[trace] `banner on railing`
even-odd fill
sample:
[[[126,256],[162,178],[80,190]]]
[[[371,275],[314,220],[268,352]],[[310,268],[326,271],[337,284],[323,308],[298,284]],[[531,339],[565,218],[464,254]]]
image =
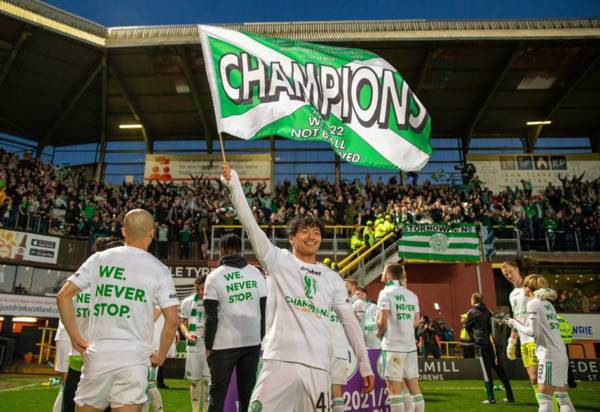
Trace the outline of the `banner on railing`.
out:
[[[218,179],[221,174],[222,159],[220,155],[195,155],[147,154],[145,161],[144,181],[149,182],[193,183],[195,179],[202,178]],[[234,155],[228,154],[227,160],[231,167],[237,171],[242,181],[263,182],[269,190],[272,175],[271,158],[270,154]]]
[[[583,181],[592,181],[600,177],[600,154],[557,154],[553,155],[535,154],[502,154],[498,155],[492,154],[467,154],[467,162],[475,166],[476,174],[483,185],[495,193],[509,189],[513,191],[518,187],[521,191],[530,190],[534,193],[543,192],[550,183],[558,187],[562,186],[562,179],[567,179],[571,182],[574,177]]]
[[[399,256],[408,259],[431,261],[462,262],[475,263],[480,261],[480,243],[476,225],[466,224],[447,225],[443,224],[414,224],[403,227],[401,237],[398,241]]]
[[[26,261],[35,262],[56,264],[60,245],[60,237],[47,236],[31,233],[21,232],[10,230],[0,229],[0,258],[16,261]]]

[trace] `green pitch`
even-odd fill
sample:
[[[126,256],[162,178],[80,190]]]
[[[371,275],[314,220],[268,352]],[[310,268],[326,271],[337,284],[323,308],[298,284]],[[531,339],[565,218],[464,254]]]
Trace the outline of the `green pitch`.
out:
[[[529,411],[537,411],[537,406],[533,398],[531,386],[526,381],[514,381],[513,386],[517,403],[509,405],[503,405],[501,401],[505,392],[500,391],[496,392],[496,397],[500,402],[495,405],[483,405],[479,402],[485,398],[485,392],[481,381],[447,381],[445,382],[422,382],[422,388],[426,401],[426,408],[428,412],[440,411],[481,412],[488,409],[494,412],[508,411],[512,412]],[[20,375],[0,375],[0,412],[11,412],[50,411],[58,391],[56,386],[47,386],[48,377]],[[170,389],[161,391],[166,412],[185,412],[191,410],[189,399],[188,385],[185,380],[173,380],[167,379],[166,382]],[[570,392],[577,411],[598,411],[600,383],[584,382],[578,384],[578,388]]]

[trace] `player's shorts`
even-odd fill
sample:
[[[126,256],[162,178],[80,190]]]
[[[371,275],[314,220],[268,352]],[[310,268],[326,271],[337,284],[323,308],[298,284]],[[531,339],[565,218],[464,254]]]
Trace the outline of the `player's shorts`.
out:
[[[404,379],[414,379],[419,377],[418,366],[417,352],[395,352],[382,350],[378,360],[378,371],[381,378],[389,380],[400,381]]]
[[[332,384],[341,385],[346,385],[348,376],[349,363],[346,359],[342,359],[334,357],[331,363],[331,378]]]
[[[535,340],[527,343],[520,345],[522,360],[524,367],[527,368],[538,365],[538,360],[535,353],[536,345]]]
[[[268,412],[329,411],[331,407],[330,391],[331,383],[330,371],[314,368],[302,364],[266,359],[264,363],[253,392],[248,412]]]
[[[69,340],[61,340],[55,341],[56,349],[56,355],[55,359],[54,366],[55,371],[62,373],[67,373],[69,365],[69,355],[71,351],[71,344]]]
[[[87,405],[96,409],[105,410],[109,405],[113,409],[129,405],[137,405],[144,404],[147,400],[146,390],[148,385],[149,368],[144,365],[133,365],[116,370],[101,376],[90,378],[82,377],[79,383],[75,396],[75,403],[80,406]]]
[[[566,355],[563,357],[559,356],[549,359],[540,360],[537,371],[537,376],[538,384],[550,385],[557,387],[563,387],[568,385],[568,371],[569,363]]]
[[[208,364],[206,358],[204,349],[200,351],[188,351],[186,355],[185,372],[185,378],[192,381],[196,381],[208,378],[210,378],[210,372]]]

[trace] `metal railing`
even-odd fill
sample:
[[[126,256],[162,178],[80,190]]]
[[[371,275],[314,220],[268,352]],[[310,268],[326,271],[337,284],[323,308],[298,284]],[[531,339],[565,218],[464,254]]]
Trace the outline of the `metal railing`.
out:
[[[494,240],[495,251],[497,255],[501,255],[520,254],[522,250],[529,250],[545,252],[562,251],[580,252],[589,251],[596,251],[600,250],[600,236],[595,233],[583,234],[579,229],[565,230],[558,230],[552,231],[544,230],[542,237],[538,236],[530,237],[523,236],[523,231],[517,226],[493,226],[492,231],[495,239]]]
[[[333,260],[337,260],[338,256],[342,254],[346,254],[349,248],[351,232],[357,227],[353,225],[341,225],[331,226],[329,225],[325,227],[325,235],[331,233],[332,237],[323,237],[321,241],[321,248],[318,254],[327,255],[333,255]],[[245,229],[240,225],[213,225],[211,228],[209,251],[210,260],[214,259],[215,255],[218,251],[218,243],[224,231],[234,231],[242,237],[242,255],[245,255],[249,247],[249,241]],[[285,235],[286,225],[259,225],[265,232],[274,245],[283,248],[288,247],[289,243],[288,237]]]
[[[342,277],[356,279],[360,285],[364,286],[370,282],[372,277],[378,276],[388,260],[393,256],[397,254],[397,246],[395,240],[386,245],[387,242],[395,238],[395,233],[390,233],[362,253],[346,266],[339,272]]]
[[[57,330],[56,328],[48,327],[48,321],[46,321],[46,326],[38,328],[42,331],[42,336],[40,342],[35,345],[39,346],[38,359],[38,365],[47,364],[50,360],[51,356],[55,353],[54,337]]]

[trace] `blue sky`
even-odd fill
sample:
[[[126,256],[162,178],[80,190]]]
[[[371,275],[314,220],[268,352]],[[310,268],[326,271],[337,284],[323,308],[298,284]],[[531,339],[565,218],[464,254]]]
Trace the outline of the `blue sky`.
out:
[[[561,17],[600,17],[600,0],[502,0],[498,1],[480,0],[423,0],[419,1],[391,0],[306,0],[302,1],[278,0],[222,0],[218,1],[186,0],[49,0],[47,3],[107,26],[154,25],[165,24],[218,23],[343,20],[420,19],[544,18]]]

